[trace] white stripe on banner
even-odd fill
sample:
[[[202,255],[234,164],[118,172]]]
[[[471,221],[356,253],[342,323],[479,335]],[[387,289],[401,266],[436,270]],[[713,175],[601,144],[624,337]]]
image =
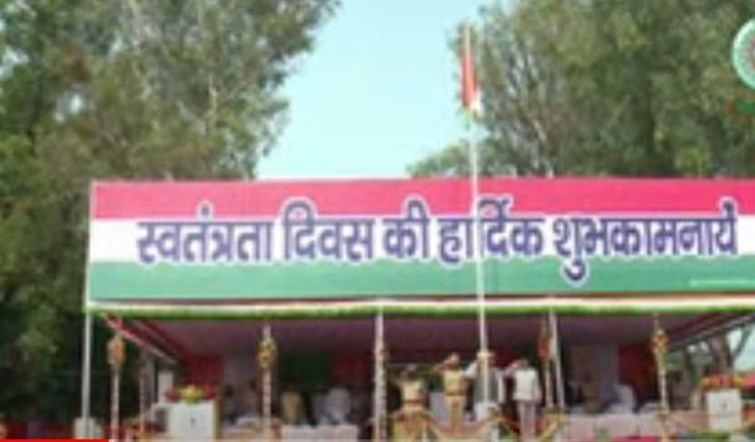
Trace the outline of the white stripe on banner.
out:
[[[89,262],[134,262],[138,261],[138,239],[141,235],[136,222],[130,221],[94,221],[90,223],[89,240]]]
[[[139,262],[138,240],[146,236],[143,228],[139,228],[136,221],[93,221],[90,225],[89,262]],[[737,243],[739,255],[755,255],[755,215],[741,216],[737,217]],[[272,261],[284,261],[284,235],[283,226],[280,221],[276,221],[273,226],[272,249]],[[542,229],[544,240],[542,256],[555,256],[553,225],[556,216],[545,218],[545,223]],[[373,231],[373,261],[387,257],[382,244],[387,227],[376,221]],[[437,258],[440,242],[438,222],[433,218],[428,225],[428,249],[431,258]],[[511,231],[511,226],[507,225],[507,231]],[[620,261],[626,258],[616,258]]]

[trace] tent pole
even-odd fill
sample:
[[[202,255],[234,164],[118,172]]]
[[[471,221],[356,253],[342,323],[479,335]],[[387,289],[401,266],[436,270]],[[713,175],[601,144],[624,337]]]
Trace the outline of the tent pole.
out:
[[[549,317],[552,336],[553,353],[553,357],[556,385],[556,390],[558,406],[561,412],[565,412],[566,409],[564,384],[562,368],[561,350],[558,321],[555,311],[551,308],[549,311]]]
[[[81,414],[83,429],[83,437],[88,439],[94,437],[90,432],[91,376],[92,330],[93,332],[92,315],[90,312],[86,312],[85,317],[83,333],[84,337],[82,369],[81,404]]]
[[[140,352],[139,364],[137,373],[138,377],[139,403],[138,432],[138,436],[139,440],[143,440],[146,436],[147,387],[147,376],[149,364],[149,357],[146,349],[142,348]]]
[[[660,404],[659,418],[661,426],[661,442],[668,442],[672,440],[672,432],[669,424],[670,412],[667,383],[667,369],[665,359],[668,347],[668,338],[662,327],[658,313],[653,313],[653,332],[651,341],[656,365],[658,388],[659,390]]]
[[[549,315],[542,317],[541,332],[540,340],[545,340],[545,342],[539,342],[539,345],[546,345],[545,354],[541,355],[541,360],[543,364],[545,391],[545,409],[552,412],[554,405],[554,396],[553,373],[555,366],[554,362],[555,356],[553,329]]]
[[[386,385],[385,362],[386,351],[384,339],[384,316],[382,303],[375,318],[374,368],[373,416],[373,441],[377,442],[387,440],[386,415]]]
[[[125,344],[120,333],[120,328],[114,330],[114,335],[108,343],[108,361],[111,371],[111,405],[110,438],[115,441],[119,440],[120,424],[120,394],[121,372],[125,362],[126,353]]]

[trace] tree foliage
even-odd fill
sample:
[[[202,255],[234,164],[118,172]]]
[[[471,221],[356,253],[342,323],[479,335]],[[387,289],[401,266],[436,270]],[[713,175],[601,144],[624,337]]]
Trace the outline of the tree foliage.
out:
[[[705,0],[638,0],[626,1],[582,0],[578,1],[536,0],[516,2],[508,8],[496,5],[482,9],[476,32],[476,65],[482,91],[483,115],[476,121],[482,135],[483,170],[489,174],[552,175],[739,176],[755,173],[755,116],[728,114],[727,103],[755,100],[755,95],[736,76],[730,62],[731,44],[738,28],[755,14],[755,6],[748,0],[717,2]],[[409,168],[414,175],[452,174],[464,169],[457,161],[466,161],[457,143]]]
[[[0,205],[0,378],[5,381],[0,393],[0,412],[70,419],[78,409],[82,293],[88,186],[94,178],[144,178],[253,177],[258,159],[271,148],[285,118],[286,102],[279,92],[297,56],[312,49],[316,29],[334,10],[336,0],[134,0],[93,2],[80,0],[0,1]],[[102,357],[94,360],[103,369]]]
[[[482,93],[482,115],[475,120],[480,142],[480,173],[514,175],[745,176],[755,173],[755,114],[731,114],[731,103],[755,102],[755,94],[737,78],[730,61],[732,40],[740,26],[755,15],[755,4],[746,0],[719,2],[704,0],[574,0],[534,0],[514,2],[509,8],[498,5],[483,8],[475,32],[475,60]],[[408,168],[414,176],[469,174],[468,143],[460,140]],[[726,333],[709,338],[704,345],[718,362],[717,371],[726,372],[732,368],[734,359],[746,348],[744,337],[733,349]]]

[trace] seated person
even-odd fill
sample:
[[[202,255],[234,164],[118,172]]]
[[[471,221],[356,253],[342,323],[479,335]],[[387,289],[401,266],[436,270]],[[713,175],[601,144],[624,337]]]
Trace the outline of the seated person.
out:
[[[598,386],[595,380],[589,374],[584,377],[581,387],[581,391],[584,401],[583,405],[586,412],[590,414],[599,413],[603,406],[598,389]]]
[[[282,420],[285,425],[300,425],[305,423],[303,400],[301,394],[294,390],[291,386],[287,386],[281,396],[280,402],[281,408],[281,414]]]
[[[633,413],[636,407],[636,401],[634,393],[631,387],[625,384],[616,384],[614,387],[616,400],[608,407],[608,412],[617,413]]]
[[[236,399],[234,393],[233,387],[230,385],[226,385],[223,390],[222,407],[222,414],[224,421],[231,425],[235,424],[237,417],[238,417]]]
[[[342,387],[333,387],[328,393],[325,399],[325,409],[326,415],[330,423],[337,425],[348,424],[348,417],[351,410],[351,399],[348,391]]]
[[[357,423],[366,423],[371,417],[372,398],[371,393],[366,387],[360,386],[356,386],[351,391],[351,408],[350,421]]]
[[[250,380],[247,385],[241,393],[236,422],[241,426],[255,425],[259,422],[261,415],[261,399],[254,380]]]
[[[324,388],[320,387],[311,395],[311,409],[313,422],[317,425],[325,425],[329,423],[329,419],[326,404],[327,393],[325,392]]]
[[[691,408],[691,397],[693,389],[689,384],[688,379],[680,371],[671,371],[668,376],[668,389],[670,404],[671,408],[679,410]]]

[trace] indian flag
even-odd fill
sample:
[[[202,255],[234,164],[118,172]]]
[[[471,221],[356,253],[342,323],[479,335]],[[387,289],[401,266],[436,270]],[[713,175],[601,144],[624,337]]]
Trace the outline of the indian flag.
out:
[[[480,93],[475,73],[471,31],[469,25],[465,24],[463,28],[459,57],[460,61],[461,100],[463,108],[475,114],[481,113],[481,106]]]

